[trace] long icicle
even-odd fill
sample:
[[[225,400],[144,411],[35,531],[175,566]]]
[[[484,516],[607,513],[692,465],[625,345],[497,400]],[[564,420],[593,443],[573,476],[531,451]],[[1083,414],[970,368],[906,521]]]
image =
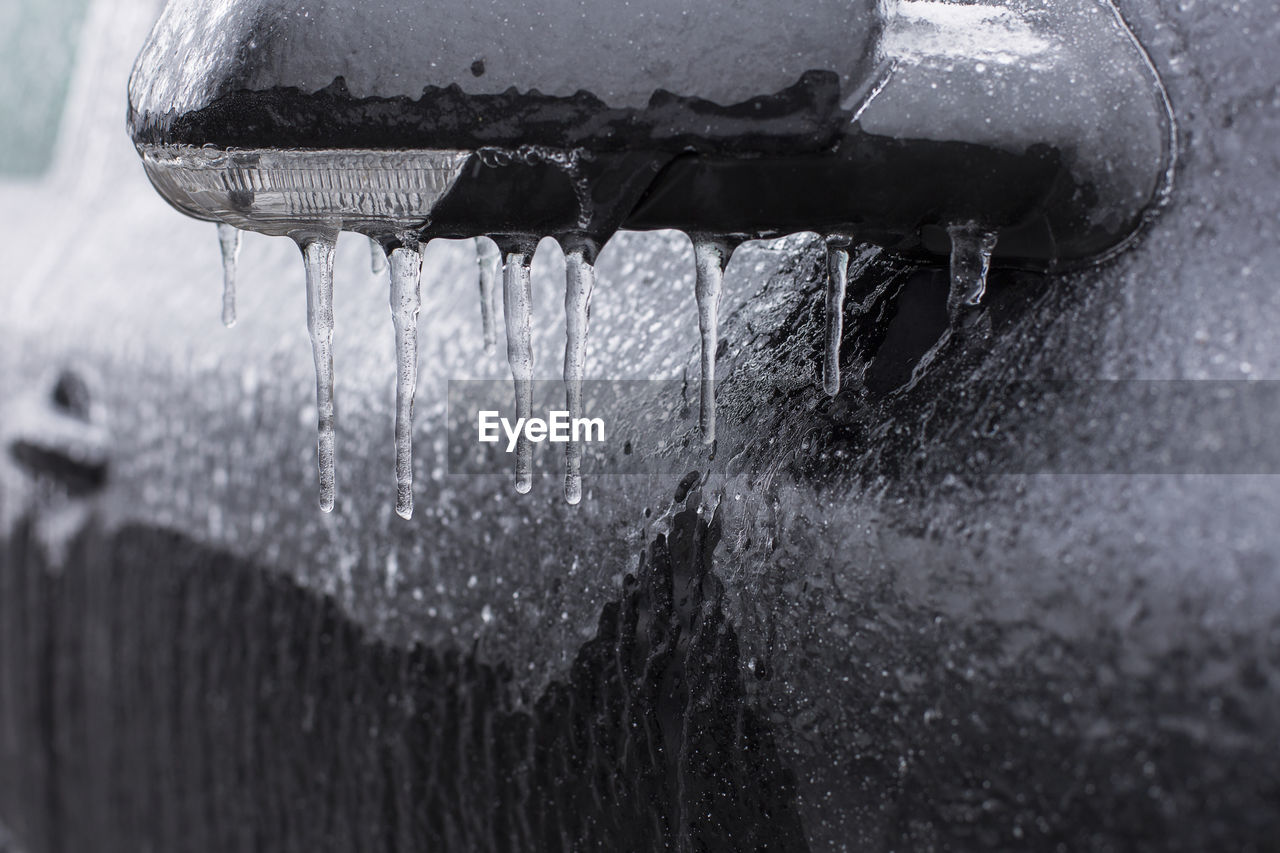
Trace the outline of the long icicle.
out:
[[[217,230],[220,246],[224,281],[222,307],[222,323],[228,328],[235,326],[237,321],[236,302],[236,287],[237,263],[241,245],[241,234],[240,230],[226,223],[218,223]]]
[[[729,247],[722,241],[707,237],[694,237],[696,272],[696,295],[701,345],[700,425],[704,445],[713,445],[716,437],[715,364],[718,345],[718,314],[722,293],[724,272],[731,254]]]
[[[386,271],[388,267],[388,257],[384,248],[379,241],[373,238],[369,238],[370,260],[370,268],[373,275],[380,275]]]
[[[566,345],[564,359],[564,382],[571,429],[583,415],[582,384],[584,378],[590,304],[596,280],[594,265],[594,253],[590,246],[573,246],[566,255]],[[580,504],[582,497],[582,447],[574,434],[566,446],[566,471],[564,487],[565,499],[571,505]]]
[[[498,280],[502,266],[502,255],[496,244],[490,238],[478,237],[475,241],[479,271],[479,293],[480,297],[484,347],[486,354],[491,355],[496,353],[497,340],[495,318],[496,313],[495,298]]]
[[[325,512],[332,512],[335,501],[335,414],[332,339],[334,327],[333,296],[333,261],[337,234],[330,233],[318,236],[312,235],[298,240],[306,264],[307,280],[307,324],[311,339],[316,372],[318,429],[317,458],[320,486],[319,506]]]
[[[948,229],[952,244],[950,264],[950,289],[948,299],[948,313],[953,327],[958,325],[966,310],[980,305],[985,293],[991,258],[997,242],[997,234],[971,221],[952,225]]]
[[[827,256],[828,278],[825,305],[826,333],[823,372],[823,388],[828,395],[834,397],[839,393],[841,385],[840,352],[843,336],[843,313],[848,280],[849,253],[850,239],[843,236],[832,236],[827,239]]]
[[[534,366],[531,336],[532,293],[531,288],[531,263],[536,246],[521,242],[506,248],[503,280],[504,310],[508,358],[514,383],[517,417],[527,420],[532,416],[532,381]],[[532,489],[532,445],[523,429],[517,439],[515,488],[518,493],[525,494]]]
[[[395,421],[396,479],[397,486],[396,513],[406,520],[413,516],[413,461],[412,446],[414,407],[418,372],[418,322],[421,305],[420,283],[422,268],[422,257],[415,232],[399,236],[399,245],[390,252],[391,285],[390,304],[395,333],[397,361],[396,417]]]

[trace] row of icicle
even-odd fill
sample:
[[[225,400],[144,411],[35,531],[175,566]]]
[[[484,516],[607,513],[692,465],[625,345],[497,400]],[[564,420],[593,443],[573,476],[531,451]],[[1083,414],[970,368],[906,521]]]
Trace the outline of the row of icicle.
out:
[[[370,238],[371,268],[378,275],[390,268],[390,304],[396,341],[397,367],[395,442],[397,495],[396,513],[408,520],[413,514],[412,436],[418,360],[418,320],[421,304],[422,249],[415,234],[403,233],[385,247]],[[534,359],[531,342],[531,265],[537,241],[515,242],[502,251],[488,238],[475,239],[485,352],[496,352],[496,288],[501,273],[508,360],[514,384],[517,418],[531,418]],[[333,265],[337,231],[320,231],[296,238],[306,264],[307,321],[316,369],[318,429],[317,452],[321,510],[331,512],[335,502],[335,414],[333,358]],[[696,296],[701,343],[700,428],[704,445],[714,445],[716,429],[715,374],[720,306],[724,274],[737,243],[713,236],[695,236]],[[581,418],[589,313],[595,278],[593,249],[586,242],[570,245],[566,254],[566,343],[562,373],[570,419]],[[826,238],[828,278],[825,302],[826,329],[822,381],[826,394],[837,396],[841,386],[840,365],[844,309],[848,281],[864,272],[881,251],[867,243],[852,257],[853,239],[837,235]],[[953,324],[983,299],[996,234],[968,221],[948,228],[952,245],[948,311]],[[236,324],[236,268],[242,234],[231,225],[217,225],[224,272],[222,319],[228,328]],[[567,443],[564,491],[567,502],[576,505],[582,500],[581,447],[575,440]],[[532,445],[523,432],[517,441],[515,487],[522,495],[532,489]]]

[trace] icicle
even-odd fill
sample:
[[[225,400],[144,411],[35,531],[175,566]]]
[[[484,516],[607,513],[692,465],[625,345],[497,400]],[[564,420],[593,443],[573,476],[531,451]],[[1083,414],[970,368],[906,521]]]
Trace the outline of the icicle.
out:
[[[843,317],[848,278],[849,252],[850,239],[842,236],[834,236],[827,239],[827,256],[828,278],[825,306],[826,328],[825,353],[823,371],[823,388],[828,395],[834,397],[839,393],[841,382],[839,358],[843,335]]]
[[[696,294],[701,344],[700,425],[704,444],[711,445],[715,442],[716,417],[715,406],[715,364],[718,345],[718,312],[722,294],[723,275],[731,254],[729,247],[724,243],[711,238],[694,237],[696,269]]]
[[[953,326],[957,325],[965,310],[980,305],[984,295],[991,258],[997,242],[997,234],[982,228],[975,222],[966,222],[950,226],[948,230],[952,244],[950,267],[951,279],[948,301],[948,313]]]
[[[502,255],[495,243],[488,238],[478,237],[475,241],[479,271],[479,285],[484,346],[486,354],[492,355],[496,353],[495,304],[496,286],[502,264]]]
[[[387,270],[388,262],[388,257],[383,247],[378,240],[369,237],[370,255],[370,265],[372,274],[376,275],[380,275]]]
[[[513,245],[505,251],[503,285],[508,357],[515,388],[517,418],[527,419],[532,416],[532,380],[534,365],[531,337],[531,316],[532,300],[530,271],[535,245]],[[516,447],[516,491],[523,495],[532,489],[532,445],[522,430]]]
[[[564,360],[564,378],[567,406],[571,424],[576,423],[583,416],[582,385],[584,375],[590,304],[595,283],[594,252],[588,246],[574,246],[566,255],[566,344]],[[571,505],[578,505],[582,498],[581,460],[582,454],[580,442],[572,439],[566,446],[566,472],[564,488],[566,501]]]
[[[222,323],[228,328],[234,327],[237,321],[236,310],[236,283],[237,261],[241,246],[241,232],[233,226],[219,222],[217,229],[221,251],[224,281],[222,312]]]
[[[333,263],[336,234],[304,237],[298,241],[306,262],[308,324],[316,370],[318,427],[317,458],[320,483],[320,508],[327,513],[333,511],[335,499],[335,431],[334,377],[332,353],[332,338],[334,326],[333,301]]]
[[[411,234],[400,237],[401,245],[390,253],[391,283],[390,303],[396,341],[397,375],[395,435],[397,496],[396,513],[406,520],[413,515],[413,475],[412,434],[418,363],[418,321],[421,304],[420,287],[422,260],[416,235]]]
[[[827,257],[828,279],[825,304],[826,332],[823,372],[823,388],[827,394],[834,397],[839,393],[842,382],[839,360],[844,331],[843,327],[848,283],[862,275],[870,265],[882,252],[881,248],[873,244],[865,243],[859,246],[855,255],[851,250],[852,239],[844,235],[833,235],[827,239],[828,253]],[[854,304],[854,310],[864,312],[869,309],[869,305]]]

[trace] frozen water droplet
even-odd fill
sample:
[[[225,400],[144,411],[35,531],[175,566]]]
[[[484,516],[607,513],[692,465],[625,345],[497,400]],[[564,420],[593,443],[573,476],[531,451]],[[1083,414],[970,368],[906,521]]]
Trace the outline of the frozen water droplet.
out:
[[[724,272],[732,252],[731,248],[721,240],[700,236],[694,238],[696,270],[696,293],[699,327],[701,338],[700,427],[705,445],[713,445],[715,441],[716,418],[715,405],[715,364],[718,345],[718,314],[722,293]]]
[[[593,262],[594,254],[590,247],[574,246],[566,255],[566,346],[564,360],[564,379],[567,404],[571,425],[583,416],[582,393],[591,299],[596,280]],[[572,437],[566,447],[565,499],[571,505],[580,504],[582,497],[582,484],[581,473],[582,451],[580,443]]]
[[[531,243],[518,243],[506,249],[503,281],[504,307],[508,357],[515,390],[517,418],[528,420],[532,415],[532,380],[534,365],[531,336],[532,295],[531,290],[531,266],[535,245]],[[515,489],[524,495],[532,489],[532,445],[523,429],[517,441]]]
[[[375,275],[380,275],[386,271],[388,267],[388,257],[384,248],[377,239],[369,238],[370,252],[370,264],[371,272]]]
[[[319,507],[326,512],[333,511],[335,499],[335,414],[332,339],[334,327],[333,298],[333,262],[337,233],[298,237],[298,243],[305,259],[307,284],[307,321],[316,369],[318,426],[317,457],[320,485]]]
[[[495,304],[496,286],[502,265],[502,255],[496,244],[489,238],[480,237],[475,240],[479,270],[479,293],[480,297],[484,347],[486,354],[492,355],[496,353],[497,341],[495,323],[496,308]]]
[[[241,232],[233,226],[219,222],[217,229],[221,252],[224,284],[222,310],[222,322],[229,329],[237,323],[236,308],[236,284],[237,262],[241,246]]]
[[[390,302],[396,341],[397,363],[396,415],[395,426],[397,495],[395,512],[405,519],[411,518],[413,513],[413,473],[412,440],[414,405],[417,382],[418,358],[418,321],[421,304],[420,285],[422,262],[416,235],[401,236],[401,245],[390,252],[391,284]]]
[[[949,226],[948,230],[952,245],[950,264],[951,281],[948,302],[948,313],[954,328],[967,309],[980,305],[985,293],[991,258],[997,242],[997,234],[981,227],[972,221]]]
[[[823,388],[828,395],[834,397],[839,393],[841,382],[839,357],[843,334],[843,316],[848,277],[850,239],[842,236],[834,236],[827,239],[827,255],[828,277],[825,305],[826,328],[825,351],[823,370]]]

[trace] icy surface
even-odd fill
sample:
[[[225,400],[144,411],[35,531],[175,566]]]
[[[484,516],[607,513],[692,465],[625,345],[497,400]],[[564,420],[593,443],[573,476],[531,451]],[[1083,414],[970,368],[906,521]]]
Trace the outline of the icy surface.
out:
[[[1138,838],[1160,849],[1239,849],[1275,838],[1278,575],[1280,487],[1272,476],[1161,473],[916,479],[916,468],[953,456],[984,418],[947,408],[948,394],[976,377],[1231,381],[1280,378],[1280,189],[1277,19],[1266,5],[1137,1],[1120,4],[1169,84],[1184,131],[1180,176],[1170,205],[1133,249],[1104,267],[1047,280],[993,272],[982,312],[1008,312],[988,346],[937,352],[916,385],[893,384],[897,408],[849,387],[830,403],[821,391],[825,246],[810,237],[743,246],[735,256],[720,316],[728,353],[719,366],[720,453],[685,457],[704,485],[694,504],[723,507],[723,536],[713,556],[750,696],[778,737],[810,849],[913,849],[1130,848]],[[245,237],[240,330],[227,336],[208,306],[220,288],[218,254],[207,225],[175,216],[138,174],[135,153],[119,131],[119,85],[146,26],[144,6],[125,2],[90,22],[119,52],[109,70],[83,75],[72,125],[90,128],[39,190],[0,185],[0,253],[35,260],[0,291],[0,432],[13,432],[12,400],[47,397],[48,367],[79,357],[102,367],[97,396],[116,421],[111,485],[94,507],[104,522],[180,530],[330,597],[352,621],[399,645],[470,651],[511,670],[517,695],[564,677],[658,534],[670,532],[675,484],[661,479],[591,479],[591,498],[571,512],[553,487],[514,500],[508,478],[451,478],[443,462],[444,378],[504,378],[483,350],[473,242],[435,243],[426,252],[422,342],[418,512],[404,525],[386,500],[395,347],[387,330],[387,282],[370,280],[365,241],[345,237],[337,251],[343,333],[333,341],[344,407],[343,502],[331,516],[314,512],[314,401],[297,252],[285,241]],[[698,376],[693,250],[682,236],[621,234],[601,251],[592,317],[592,375],[674,379]],[[863,318],[894,314],[903,282],[880,267],[849,280],[844,371],[882,364]],[[533,261],[533,348],[555,354],[563,344],[564,259],[545,241]],[[907,280],[927,295],[906,331],[945,327],[946,271]],[[25,507],[38,488],[0,453],[0,502]],[[1085,409],[1058,423],[1032,423],[1043,435],[1064,436],[1098,413]],[[678,454],[682,437],[697,445],[696,401],[683,431],[658,452]],[[556,454],[537,455],[534,469],[555,483],[564,465]],[[1017,412],[1018,398],[995,395],[985,411]],[[1158,445],[1172,439],[1137,422],[1131,430]],[[85,238],[69,242],[46,226],[56,220]],[[227,636],[236,636],[234,598],[226,597]],[[893,446],[900,437],[916,438],[905,458]]]
[[[916,139],[962,140],[1020,152],[1040,140],[1053,139],[1068,153],[1070,165],[1098,188],[1097,214],[1140,206],[1158,191],[1165,175],[1144,167],[1153,158],[1166,157],[1171,143],[1161,118],[1166,114],[1165,94],[1149,61],[1109,0],[1063,3],[1046,0],[1013,0],[1007,3],[957,3],[932,0],[894,0],[886,5],[886,25],[880,48],[886,60],[894,63],[893,80],[862,113],[860,124],[869,132]],[[1107,105],[1106,120],[1099,121],[1099,105]]]
[[[417,98],[425,86],[459,84],[470,93],[498,94],[512,87],[568,97],[585,88],[615,107],[644,107],[656,89],[731,104],[792,86],[806,70],[823,69],[838,73],[844,86],[853,86],[863,73],[879,18],[876,0],[798,4],[787,16],[778,16],[774,0],[736,0],[716,6],[692,6],[682,0],[651,0],[633,11],[622,4],[604,8],[588,0],[536,0],[505,4],[459,0],[409,4],[386,0],[355,4],[341,0],[312,0],[304,5],[284,0],[229,4],[218,0],[179,0],[169,5],[141,62],[130,96],[138,110],[198,109],[219,93],[220,81],[252,90],[291,85],[312,93],[342,76],[355,97],[408,95]],[[175,55],[186,56],[180,73],[154,73]],[[757,59],[749,68],[740,63],[744,52]],[[478,59],[484,63],[479,77],[471,70]]]
[[[291,236],[295,231],[325,227],[368,230],[370,223],[384,227],[409,226],[426,220],[436,204],[453,186],[469,157],[467,152],[444,150],[423,151],[322,149],[295,150],[273,149],[240,149],[225,151],[207,146],[141,146],[139,151],[149,178],[164,197],[182,212],[199,219],[215,219],[245,229],[278,236]]]
[[[1037,32],[1037,28],[1014,6],[995,4],[965,4],[940,0],[892,0],[886,4],[886,16],[890,25],[879,47],[890,58],[931,64],[989,62],[1004,64],[1017,64],[1037,70],[1045,70],[1055,44],[1050,38]]]

